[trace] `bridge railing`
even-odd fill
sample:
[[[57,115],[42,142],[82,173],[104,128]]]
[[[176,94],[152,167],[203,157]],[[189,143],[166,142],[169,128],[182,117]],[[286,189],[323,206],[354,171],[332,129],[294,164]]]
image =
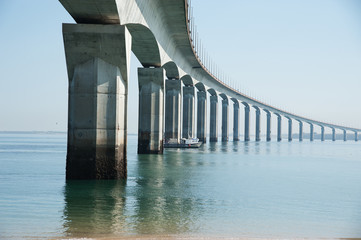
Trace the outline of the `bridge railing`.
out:
[[[195,23],[195,18],[193,14],[193,8],[191,4],[191,0],[185,0],[186,9],[187,29],[190,43],[195,57],[202,68],[215,80],[224,86],[233,91],[238,95],[252,102],[256,102],[261,107],[266,108],[271,111],[282,115],[285,117],[290,117],[296,120],[301,120],[307,122],[312,122],[317,125],[321,125],[329,127],[333,127],[339,129],[347,129],[353,131],[361,131],[361,129],[353,128],[348,127],[336,124],[323,122],[300,116],[289,111],[282,110],[281,108],[269,105],[269,104],[259,100],[255,98],[245,94],[245,90],[241,88],[239,81],[235,81],[230,78],[225,72],[221,70],[206,50],[197,30],[197,27]]]

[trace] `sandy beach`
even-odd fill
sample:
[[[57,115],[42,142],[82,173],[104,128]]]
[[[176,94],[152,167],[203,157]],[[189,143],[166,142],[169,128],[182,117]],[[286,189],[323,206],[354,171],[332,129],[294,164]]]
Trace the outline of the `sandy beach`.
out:
[[[286,239],[288,240],[292,239],[293,240],[308,240],[306,239],[313,240],[333,240],[337,239],[346,240],[361,240],[361,238],[297,238],[279,237],[281,238],[275,237],[267,237],[263,238],[259,237],[227,237],[215,236],[217,237],[211,236],[183,236],[163,235],[146,235],[142,236],[138,236],[108,237],[85,238],[61,238],[61,240],[282,240]],[[55,239],[58,240],[60,239]]]

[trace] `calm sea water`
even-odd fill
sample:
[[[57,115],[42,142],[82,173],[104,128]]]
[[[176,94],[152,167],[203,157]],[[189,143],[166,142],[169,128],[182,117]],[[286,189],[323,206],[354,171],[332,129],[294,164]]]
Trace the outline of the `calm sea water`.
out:
[[[0,239],[67,238],[155,235],[243,237],[289,238],[318,237],[333,238],[350,237],[361,237],[361,142],[293,142],[248,142],[206,144],[199,149],[167,150],[163,156],[151,155],[136,155],[136,145],[137,137],[130,135],[128,139],[128,173],[129,177],[127,181],[65,181],[66,134],[29,133],[17,134],[4,133],[0,135]]]

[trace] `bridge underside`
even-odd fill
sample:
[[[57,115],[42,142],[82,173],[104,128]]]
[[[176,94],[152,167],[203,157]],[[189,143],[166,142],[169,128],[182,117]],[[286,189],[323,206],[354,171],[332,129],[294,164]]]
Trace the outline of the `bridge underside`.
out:
[[[281,141],[281,120],[283,116],[289,120],[288,139],[292,141],[292,119],[299,122],[299,140],[302,141],[303,122],[309,122],[313,139],[313,124],[321,126],[324,141],[324,126],[333,129],[333,137],[335,141],[335,129],[342,129],[346,140],[346,130],[354,132],[356,141],[361,130],[328,124],[301,117],[262,103],[235,90],[218,79],[200,60],[196,42],[192,37],[188,12],[188,2],[181,0],[59,0],[78,24],[63,24],[63,31],[69,86],[68,140],[67,165],[67,179],[113,179],[126,178],[127,103],[130,54],[132,50],[144,68],[138,69],[139,92],[139,115],[138,154],[163,154],[163,141],[197,136],[204,144],[207,139],[207,102],[210,104],[209,122],[210,142],[218,141],[218,105],[222,105],[222,141],[229,141],[229,100],[233,100],[234,106],[233,140],[239,141],[240,106],[244,105],[244,141],[250,141],[250,111],[255,109],[255,141],[261,141],[261,109],[267,113],[267,141],[271,141],[271,112],[278,117],[277,141]],[[223,100],[218,104],[219,96]]]

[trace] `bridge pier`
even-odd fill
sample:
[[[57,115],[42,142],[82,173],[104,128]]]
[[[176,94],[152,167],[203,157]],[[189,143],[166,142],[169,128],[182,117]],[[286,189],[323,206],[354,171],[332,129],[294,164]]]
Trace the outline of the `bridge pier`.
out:
[[[207,93],[204,91],[198,91],[197,94],[197,137],[201,142],[206,143],[206,139],[207,135],[206,131],[207,115]]]
[[[239,141],[239,118],[240,114],[239,109],[239,102],[236,100],[235,100],[233,105],[234,109],[234,115],[233,132],[233,141]]]
[[[312,142],[314,139],[314,125],[312,123],[308,123],[310,124],[310,141]]]
[[[261,116],[260,109],[258,107],[254,106],[253,107],[255,108],[256,112],[256,121],[255,136],[255,141],[260,141],[260,114]]]
[[[321,141],[325,141],[325,131],[324,126],[321,126]]]
[[[299,120],[297,120],[299,123],[299,140],[300,142],[303,141],[303,122]]]
[[[355,140],[357,143],[358,139],[358,132],[355,132]]]
[[[336,141],[336,135],[335,128],[331,128],[332,130],[332,141]]]
[[[243,102],[241,103],[244,104],[245,108],[244,107],[245,111],[245,119],[244,136],[244,141],[250,141],[250,132],[249,130],[250,126],[249,128],[250,120],[250,107],[247,103]]]
[[[277,116],[278,123],[277,132],[277,140],[278,142],[282,141],[282,118],[280,114],[276,114]]]
[[[288,141],[291,142],[292,140],[292,119],[290,117],[286,117],[288,120]]]
[[[228,98],[226,98],[222,100],[222,142],[227,142],[228,140],[228,134],[229,136],[228,129],[228,123],[229,111],[228,107],[229,103]]]
[[[195,122],[195,114],[194,116],[195,103],[194,98],[195,100],[195,87],[193,86],[184,86],[183,89],[183,126],[182,137],[185,138],[192,138],[196,136],[194,136],[195,128],[194,129]]]
[[[164,122],[163,124],[164,110],[164,84],[165,74],[163,68],[138,68],[139,94],[139,107],[138,150],[138,154],[163,154],[163,130]]]
[[[211,95],[210,98],[210,142],[217,142],[218,140],[218,100],[218,96],[216,95]]]
[[[182,82],[179,80],[166,80],[165,83],[165,132],[164,136],[166,141],[170,139],[177,139],[178,144],[180,142],[181,130],[181,106],[182,86]]]
[[[126,178],[127,174],[126,169],[127,108],[127,86],[131,47],[131,36],[126,27],[118,25],[63,24],[63,34],[69,82],[68,134],[66,168],[66,179],[115,179]]]
[[[344,141],[347,141],[347,134],[346,130],[343,130],[343,133]]]
[[[266,134],[266,141],[271,141],[271,112],[267,110],[264,109],[264,110],[266,113],[267,119]]]

